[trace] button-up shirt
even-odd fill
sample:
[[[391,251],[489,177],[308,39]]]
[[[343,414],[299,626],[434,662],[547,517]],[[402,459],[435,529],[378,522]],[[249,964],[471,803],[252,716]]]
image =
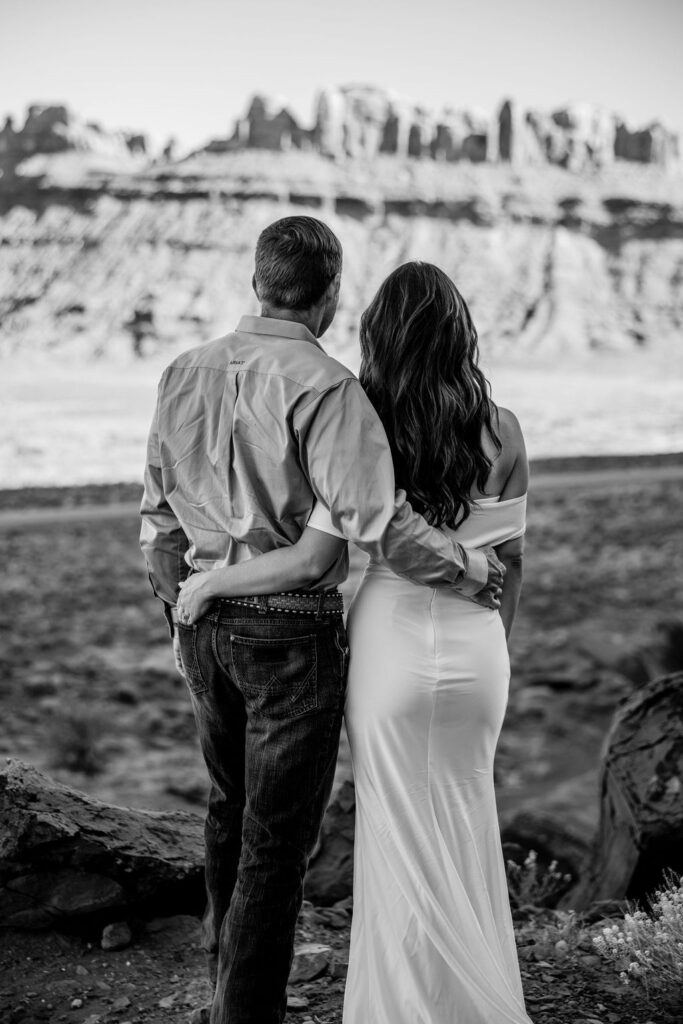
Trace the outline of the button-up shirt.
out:
[[[352,372],[327,354],[303,323],[245,315],[234,333],[181,354],[162,374],[148,445],[140,540],[155,593],[170,607],[176,603],[179,582],[193,569],[201,571],[231,565],[299,540],[317,498],[330,510],[332,522],[341,533],[394,572],[422,584],[453,587],[470,596],[480,590],[487,578],[486,558],[479,552],[467,551],[412,510],[403,491],[396,492],[390,448],[381,421]],[[328,589],[343,581],[348,573],[347,548],[311,588]]]

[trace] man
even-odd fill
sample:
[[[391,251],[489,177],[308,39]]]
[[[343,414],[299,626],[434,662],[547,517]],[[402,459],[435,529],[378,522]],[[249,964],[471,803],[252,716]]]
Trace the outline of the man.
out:
[[[234,333],[181,355],[163,374],[148,449],[141,540],[155,593],[163,600],[188,684],[211,785],[205,835],[207,897],[202,939],[216,986],[211,1024],[280,1024],[286,1012],[286,988],[305,871],[329,796],[335,766],[344,699],[347,647],[337,586],[349,571],[346,551],[298,593],[219,601],[192,627],[173,621],[179,583],[190,572],[238,562],[299,539],[316,498],[325,503],[338,530],[400,574],[427,585],[453,586],[488,607],[497,607],[502,574],[494,553],[467,552],[418,516],[395,490],[391,455],[382,425],[352,372],[326,355],[317,341],[332,323],[338,300],[342,255],[339,241],[326,225],[310,217],[287,217],[264,229],[257,243],[254,284],[262,315],[243,317]]]

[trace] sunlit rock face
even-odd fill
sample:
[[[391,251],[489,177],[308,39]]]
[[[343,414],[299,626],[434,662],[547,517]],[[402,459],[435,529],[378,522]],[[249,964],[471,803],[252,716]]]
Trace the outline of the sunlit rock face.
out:
[[[328,342],[342,361],[357,364],[359,316],[384,276],[400,263],[415,258],[438,264],[452,277],[470,305],[485,353],[498,356],[573,357],[595,350],[679,352],[683,305],[683,180],[636,164],[606,168],[598,179],[551,167],[475,164],[453,176],[453,164],[382,155],[364,172],[353,162],[343,171],[316,153],[252,151],[221,156],[207,155],[173,169],[164,164],[154,173],[90,179],[71,189],[22,179],[16,197],[0,193],[0,356],[51,351],[87,358],[117,357],[132,350],[144,355],[192,345],[230,329],[244,312],[257,311],[251,287],[254,245],[261,229],[279,217],[301,213],[323,218],[340,237],[344,250],[343,287],[339,311]],[[137,346],[131,326],[144,308],[148,328]]]
[[[0,132],[0,168],[12,168],[37,155],[50,155],[72,151],[89,152],[109,158],[125,160],[132,156],[143,156],[147,153],[148,147],[145,134],[107,131],[94,122],[86,122],[75,115],[64,105],[31,105],[24,124],[20,129],[15,129],[13,119],[8,116]]]
[[[576,104],[548,113],[540,111],[525,111],[510,100],[505,100],[498,113],[497,152],[498,159],[518,166],[549,163],[577,172],[608,166],[614,161],[617,118],[602,108],[589,104]]]
[[[322,89],[317,96],[312,125],[301,124],[283,99],[256,93],[230,134],[212,140],[198,152],[217,154],[263,149],[278,152],[312,150],[334,160],[373,159],[380,155],[444,162],[494,163],[508,162],[516,166],[551,164],[580,173],[609,166],[614,160],[650,164],[669,169],[679,161],[678,138],[658,122],[633,130],[614,114],[592,103],[575,103],[554,111],[526,110],[507,98],[491,117],[450,103],[438,110],[373,85],[350,85]],[[16,129],[10,117],[0,131],[0,169],[12,170],[33,156],[80,151],[119,161],[149,153],[145,135],[126,132],[107,132],[95,123],[82,121],[63,105],[33,105],[22,128]],[[34,163],[27,173],[41,173],[43,165]]]
[[[620,159],[654,164],[667,167],[677,162],[680,155],[678,137],[657,122],[644,129],[636,131],[630,131],[621,121],[617,126],[615,142],[615,155]]]
[[[341,360],[358,365],[358,318],[385,274],[413,257],[438,264],[453,278],[471,307],[484,351],[495,356],[573,357],[598,349],[623,352],[661,348],[679,355],[683,305],[683,186],[675,138],[658,124],[633,133],[615,116],[591,104],[574,104],[546,115],[506,100],[491,118],[453,107],[434,112],[374,86],[351,86],[320,92],[312,126],[302,127],[283,101],[256,96],[230,135],[178,160],[168,151],[150,158],[143,137],[109,132],[79,119],[62,106],[33,106],[19,131],[8,121],[0,139],[0,356],[51,351],[86,359],[171,352],[224,332],[257,306],[251,290],[254,245],[261,229],[280,217],[301,212],[321,217],[338,233],[344,248],[344,282],[339,311],[328,341]]]
[[[631,131],[616,115],[592,103],[574,103],[554,111],[526,110],[511,100],[504,100],[493,117],[450,105],[434,110],[387,90],[370,85],[351,85],[322,89],[316,98],[313,127],[300,126],[283,101],[254,96],[244,118],[238,120],[232,136],[210,143],[211,152],[256,148],[279,150],[312,148],[332,159],[372,159],[381,154],[453,162],[509,162],[518,165],[547,163],[580,172],[609,165],[616,159],[669,167],[678,161],[678,138],[658,123]]]
[[[585,103],[576,103],[549,113],[535,110],[524,111],[512,101],[506,99],[499,109],[497,129],[491,151],[492,158],[518,165],[550,163],[579,173],[609,166],[616,160],[653,164],[663,168],[670,168],[677,163],[679,157],[678,138],[657,122],[641,130],[632,131],[614,114],[596,105]]]

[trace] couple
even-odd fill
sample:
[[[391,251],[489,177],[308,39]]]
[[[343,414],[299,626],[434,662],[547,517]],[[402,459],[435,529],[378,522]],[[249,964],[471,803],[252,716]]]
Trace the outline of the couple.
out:
[[[387,278],[361,319],[361,380],[326,354],[318,342],[336,314],[342,259],[340,242],[326,225],[311,217],[287,217],[264,229],[258,240],[253,283],[262,315],[242,317],[235,333],[181,355],[163,374],[148,447],[141,539],[155,593],[162,599],[192,703],[211,785],[205,829],[207,905],[202,932],[215,992],[209,1018],[213,1024],[280,1024],[286,1012],[286,989],[305,871],[331,791],[343,712],[351,744],[357,804],[353,921],[344,1024],[527,1024],[515,946],[493,789],[493,757],[506,706],[509,672],[506,643],[519,597],[528,469],[521,432],[514,415],[493,405],[477,361],[477,337],[466,304],[448,277],[432,264],[406,263]],[[338,588],[348,572],[347,539],[371,556],[349,616],[349,649]]]

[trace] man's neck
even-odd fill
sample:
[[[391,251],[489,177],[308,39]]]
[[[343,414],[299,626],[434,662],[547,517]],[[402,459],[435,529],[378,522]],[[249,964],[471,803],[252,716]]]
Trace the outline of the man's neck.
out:
[[[260,316],[274,319],[278,319],[302,324],[317,338],[319,333],[322,316],[322,311],[315,306],[308,310],[294,310],[283,308],[274,307],[267,304],[262,304]]]

